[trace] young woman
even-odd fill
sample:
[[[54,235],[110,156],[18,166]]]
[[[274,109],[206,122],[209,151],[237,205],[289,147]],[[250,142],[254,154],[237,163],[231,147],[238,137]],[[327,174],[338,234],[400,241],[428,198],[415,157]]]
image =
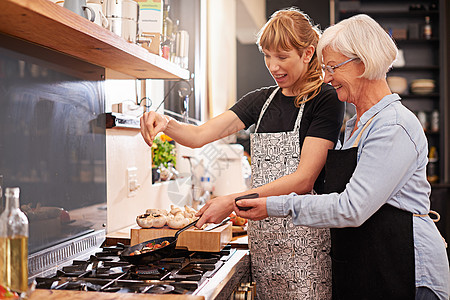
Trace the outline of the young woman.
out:
[[[141,133],[150,146],[157,133],[163,131],[177,142],[189,147],[199,147],[255,124],[255,132],[251,137],[252,187],[250,191],[219,197],[208,202],[199,212],[199,228],[206,222],[219,222],[233,211],[234,199],[238,196],[255,192],[263,196],[287,194],[292,192],[303,194],[315,191],[320,193],[323,187],[323,176],[321,172],[325,162],[328,149],[334,148],[342,123],[345,105],[338,101],[335,90],[330,86],[323,83],[322,70],[315,52],[320,33],[305,14],[295,9],[276,11],[260,31],[257,43],[264,56],[266,66],[278,85],[270,87],[265,87],[251,92],[244,96],[229,110],[200,126],[183,124],[154,112],[145,113],[141,120]],[[331,299],[331,261],[329,256],[330,242],[329,230],[294,226],[290,219],[271,218],[260,222],[250,222],[248,230],[252,264],[252,273],[256,282],[257,299]]]

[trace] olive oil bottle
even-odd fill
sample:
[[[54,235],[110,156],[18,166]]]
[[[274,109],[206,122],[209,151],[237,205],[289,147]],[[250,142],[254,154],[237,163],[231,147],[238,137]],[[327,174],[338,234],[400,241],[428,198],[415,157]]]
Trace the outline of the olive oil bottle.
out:
[[[19,188],[6,188],[5,193],[6,202],[4,210],[0,217],[0,284],[5,286],[19,293],[27,291],[28,281],[28,220],[25,214],[19,209]]]

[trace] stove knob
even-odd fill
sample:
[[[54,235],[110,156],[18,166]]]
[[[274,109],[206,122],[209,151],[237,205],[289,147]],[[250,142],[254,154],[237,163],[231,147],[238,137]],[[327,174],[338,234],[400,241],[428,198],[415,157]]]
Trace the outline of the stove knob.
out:
[[[233,292],[233,295],[232,299],[237,300],[244,300],[248,299],[246,297],[246,291],[240,290]]]

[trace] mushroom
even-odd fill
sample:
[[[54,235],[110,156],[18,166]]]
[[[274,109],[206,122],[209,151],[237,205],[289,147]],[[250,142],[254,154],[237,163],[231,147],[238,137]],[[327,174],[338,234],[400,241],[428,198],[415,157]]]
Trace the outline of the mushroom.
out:
[[[190,221],[189,219],[184,217],[183,214],[177,214],[177,215],[167,220],[167,223],[169,227],[174,229],[178,229],[182,228],[190,223]]]
[[[182,213],[182,210],[178,207],[173,206],[175,205],[171,205],[171,207],[170,214],[174,215],[174,216],[180,213]]]
[[[195,216],[196,215],[192,213],[187,211],[184,211],[183,214],[185,218],[191,218]]]
[[[167,221],[167,220],[166,216],[159,214],[151,214],[150,217],[151,217],[153,222],[152,226],[158,228],[160,228],[166,225]]]
[[[136,221],[139,226],[143,228],[151,228],[153,225],[153,218],[149,217],[149,215],[148,214],[145,214],[137,216]]]
[[[196,210],[191,207],[187,205],[184,206],[186,212],[193,213],[194,215],[198,212]]]
[[[168,212],[164,209],[159,209],[151,208],[153,209],[148,209],[146,210],[146,214],[157,214],[167,216],[168,214]]]

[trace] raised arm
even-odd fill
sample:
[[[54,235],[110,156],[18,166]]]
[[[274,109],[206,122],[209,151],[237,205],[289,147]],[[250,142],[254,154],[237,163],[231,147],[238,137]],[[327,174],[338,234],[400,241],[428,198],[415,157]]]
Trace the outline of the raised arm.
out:
[[[244,123],[239,119],[235,113],[231,111],[227,111],[199,126],[179,122],[167,116],[151,111],[143,115],[140,120],[141,130],[141,134],[148,145],[151,146],[155,137],[159,132],[163,132],[180,144],[188,147],[195,148],[201,147],[206,144],[227,136],[245,128]]]

